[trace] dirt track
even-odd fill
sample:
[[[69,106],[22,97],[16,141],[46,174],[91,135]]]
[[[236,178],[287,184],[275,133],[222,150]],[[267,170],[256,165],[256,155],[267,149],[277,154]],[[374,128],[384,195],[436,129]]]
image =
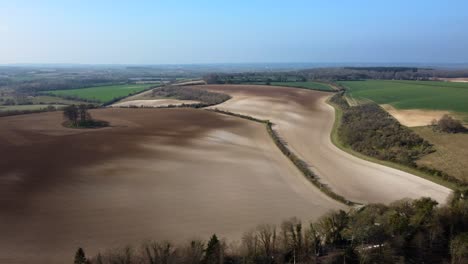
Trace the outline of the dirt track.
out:
[[[261,86],[212,85],[197,87],[227,93],[234,98],[214,107],[220,109],[270,120],[278,126],[275,127],[291,149],[309,164],[320,177],[322,182],[326,183],[336,192],[353,201],[365,203],[372,202],[380,202],[387,203],[404,198],[417,198],[423,196],[429,196],[441,203],[445,202],[450,193],[449,189],[408,173],[373,163],[360,159],[340,150],[331,142],[330,135],[334,120],[334,109],[325,102],[330,93],[283,87]]]
[[[83,246],[89,254],[95,254],[96,250],[139,243],[146,239],[159,239],[183,240],[193,237],[206,238],[214,232],[220,236],[238,240],[243,232],[261,223],[277,223],[292,216],[297,216],[305,220],[315,219],[329,210],[344,207],[315,189],[280,152],[271,140],[262,124],[201,110],[183,109],[116,109],[93,110],[93,117],[111,122],[113,127],[95,130],[66,129],[61,126],[61,113],[44,113],[0,118],[0,151],[5,154],[0,161],[0,263],[42,263],[71,263],[76,247]]]

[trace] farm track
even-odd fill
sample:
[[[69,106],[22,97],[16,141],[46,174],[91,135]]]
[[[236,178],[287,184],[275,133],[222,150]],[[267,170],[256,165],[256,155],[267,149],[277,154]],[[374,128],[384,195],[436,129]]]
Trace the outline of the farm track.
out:
[[[234,98],[214,107],[222,110],[237,113],[271,121],[277,125],[276,129],[286,142],[288,147],[310,166],[313,171],[320,177],[320,181],[327,184],[333,191],[351,201],[362,203],[376,202],[389,203],[399,199],[408,198],[418,198],[426,195],[444,204],[451,191],[449,189],[414,175],[367,161],[358,158],[340,150],[331,142],[330,135],[334,120],[334,108],[326,103],[329,93],[282,87],[234,85],[210,85],[208,86],[198,86],[199,88],[226,93]]]

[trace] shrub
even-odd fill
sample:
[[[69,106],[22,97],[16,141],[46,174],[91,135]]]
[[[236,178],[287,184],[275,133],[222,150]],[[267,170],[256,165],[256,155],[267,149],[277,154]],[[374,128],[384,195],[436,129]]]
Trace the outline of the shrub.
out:
[[[441,131],[441,132],[452,133],[457,133],[466,132],[467,129],[465,128],[459,120],[454,119],[450,116],[446,114],[438,121],[434,120],[432,123],[435,129]]]
[[[388,160],[406,165],[415,166],[415,160],[434,151],[431,145],[421,137],[402,125],[376,104],[366,104],[350,107],[344,110],[341,125],[338,130],[338,134],[345,144],[349,146],[354,150],[363,154],[383,160]]]

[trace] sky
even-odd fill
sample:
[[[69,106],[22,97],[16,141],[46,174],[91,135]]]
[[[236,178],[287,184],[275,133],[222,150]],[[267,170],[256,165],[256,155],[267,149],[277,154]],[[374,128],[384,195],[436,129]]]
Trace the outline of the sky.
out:
[[[219,1],[136,0],[132,1],[108,0],[10,0],[0,0],[0,64],[23,63],[135,64],[188,64],[211,63],[350,63],[468,63],[468,1],[464,0],[365,1],[339,0],[255,0]]]

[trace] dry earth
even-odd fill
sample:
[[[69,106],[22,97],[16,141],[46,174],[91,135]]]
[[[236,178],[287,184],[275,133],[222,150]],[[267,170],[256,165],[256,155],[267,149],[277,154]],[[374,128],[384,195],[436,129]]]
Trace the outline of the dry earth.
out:
[[[392,106],[387,104],[383,104],[382,107],[384,109],[389,113],[402,124],[408,127],[426,126],[431,124],[432,120],[439,120],[442,116],[446,114],[450,114],[449,111],[425,110],[417,109],[397,109]]]
[[[109,108],[91,111],[94,118],[111,121],[112,127],[99,129],[69,129],[61,126],[61,113],[57,112],[25,115],[0,118],[0,152],[4,154],[0,160],[0,263],[71,263],[75,251],[80,245],[91,255],[98,250],[139,243],[147,239],[169,239],[177,241],[197,237],[206,239],[213,233],[232,239],[239,239],[242,233],[261,223],[277,223],[294,215],[304,220],[315,219],[331,209],[345,208],[327,197],[310,184],[274,144],[262,124],[202,110],[186,109],[135,109]]]
[[[199,101],[189,100],[166,99],[155,99],[153,100],[134,100],[119,102],[112,105],[110,106],[115,107],[130,107],[134,106],[139,107],[162,107],[172,105],[193,104],[201,103]]]
[[[468,78],[439,78],[439,80],[453,82],[468,82]]]
[[[263,86],[215,85],[197,87],[230,94],[232,99],[214,107],[224,110],[270,120],[276,124],[276,129],[287,143],[290,149],[306,161],[319,176],[322,182],[326,183],[336,192],[353,201],[365,203],[374,202],[388,203],[403,198],[418,198],[422,196],[429,196],[441,203],[445,202],[451,191],[447,188],[408,173],[360,159],[339,149],[331,142],[330,135],[333,126],[335,113],[333,107],[325,103],[330,93],[282,87]]]

